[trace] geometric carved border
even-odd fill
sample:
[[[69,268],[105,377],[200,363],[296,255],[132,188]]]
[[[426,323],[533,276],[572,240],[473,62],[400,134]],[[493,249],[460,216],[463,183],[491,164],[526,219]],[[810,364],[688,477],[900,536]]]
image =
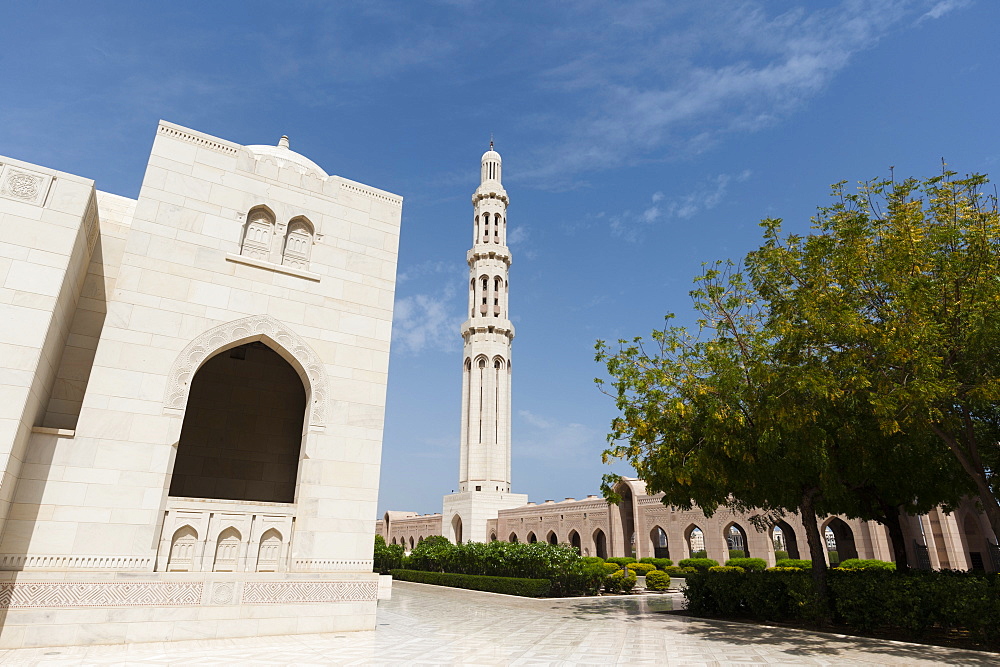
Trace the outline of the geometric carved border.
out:
[[[0,583],[0,609],[12,608],[67,607],[77,606],[90,607],[152,606],[161,605],[200,605],[204,584],[191,582],[172,583],[156,582],[96,582],[88,583]]]
[[[283,582],[247,582],[244,586],[242,600],[243,604],[275,604],[320,602],[324,603],[373,601],[377,599],[378,582],[370,581],[287,581]]]
[[[257,315],[230,322],[216,327],[200,335],[181,352],[171,368],[164,400],[165,407],[183,410],[186,404],[192,378],[203,362],[223,347],[239,341],[249,342],[265,338],[281,347],[295,358],[308,377],[312,399],[309,422],[311,426],[323,426],[327,415],[327,381],[324,365],[306,342],[276,319],[267,315]]]

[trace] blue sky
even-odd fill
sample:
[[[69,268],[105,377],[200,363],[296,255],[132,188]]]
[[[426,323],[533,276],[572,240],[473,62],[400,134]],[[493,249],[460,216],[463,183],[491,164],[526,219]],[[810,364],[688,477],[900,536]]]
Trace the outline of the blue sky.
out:
[[[440,512],[442,495],[457,487],[461,346],[458,330],[466,305],[464,256],[471,242],[471,193],[478,183],[478,163],[492,132],[504,161],[512,252],[511,311],[518,335],[514,343],[513,489],[537,501],[596,493],[602,472],[628,472],[599,461],[614,404],[594,387],[593,341],[648,334],[671,311],[683,325],[693,322],[688,292],[702,262],[740,257],[759,243],[759,219],[783,217],[789,230],[803,231],[833,182],[895,175],[924,177],[938,173],[942,157],[958,172],[995,172],[1000,158],[996,120],[1000,106],[1000,4],[989,0],[885,0],[605,2],[455,2],[172,3],[158,10],[145,3],[7,2],[0,9],[0,153],[95,179],[100,189],[135,198],[159,117],[243,144],[274,143],[280,135],[328,171],[405,196],[379,508]]]

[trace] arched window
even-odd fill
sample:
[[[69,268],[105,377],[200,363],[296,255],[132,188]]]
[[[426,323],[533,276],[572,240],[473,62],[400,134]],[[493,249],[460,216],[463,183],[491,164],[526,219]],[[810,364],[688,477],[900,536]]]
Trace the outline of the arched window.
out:
[[[414,540],[415,539],[411,536],[409,539],[409,549],[412,551],[415,545]]]
[[[667,536],[664,530],[661,527],[657,526],[650,531],[650,537],[653,548],[653,556],[657,558],[669,558],[669,554]]]
[[[577,553],[582,555],[581,548],[581,539],[579,534],[576,530],[572,530],[569,536],[569,540],[572,547],[574,547],[577,551]]]
[[[194,560],[198,534],[191,526],[183,526],[174,533],[171,544],[167,567],[167,571],[195,571]]]
[[[518,539],[516,533],[512,532],[509,536],[508,541],[510,543],[518,543]]]
[[[558,545],[558,537],[554,531],[550,531],[547,536],[547,542],[552,545]]]
[[[463,541],[463,526],[461,517],[456,514],[451,521],[454,538],[454,544],[461,544]]]
[[[279,532],[272,528],[265,532],[261,538],[258,552],[257,567],[257,572],[270,572],[277,571],[279,563],[281,547],[281,536]]]
[[[534,532],[529,532],[527,538],[527,542],[530,543],[537,543],[537,538]]]
[[[750,553],[748,547],[748,540],[745,532],[742,527],[735,523],[730,523],[724,531],[724,536],[726,540],[729,551],[729,558],[750,557]]]
[[[490,536],[490,542],[495,542],[497,541],[497,537],[495,533],[491,533]]]
[[[481,281],[481,295],[480,314],[485,317],[487,313],[487,304],[489,285],[489,280],[487,276],[482,276]]]
[[[482,241],[484,243],[489,243],[490,229],[490,217],[488,213],[483,214],[484,226],[484,231]]]
[[[275,224],[274,214],[265,206],[257,206],[250,210],[247,216],[241,248],[241,255],[265,261],[270,260],[270,252]]]
[[[494,227],[493,231],[494,237],[494,243],[500,244],[500,239],[499,232],[501,220],[501,215],[496,212],[494,220]]]
[[[595,555],[601,558],[608,558],[607,543],[607,539],[603,530],[597,529],[594,534]]]
[[[498,318],[501,314],[501,297],[503,280],[498,276],[494,278],[493,305],[493,316]]]
[[[689,555],[691,557],[706,557],[705,544],[703,531],[696,525],[691,525],[685,532],[685,538],[687,542]]]
[[[308,268],[310,254],[314,236],[314,230],[312,225],[303,215],[292,219],[289,223],[285,239],[282,261],[282,265],[299,268],[304,270]]]
[[[233,527],[229,527],[220,533],[217,543],[213,571],[220,572],[230,572],[237,571],[241,544],[241,536],[238,530]]]

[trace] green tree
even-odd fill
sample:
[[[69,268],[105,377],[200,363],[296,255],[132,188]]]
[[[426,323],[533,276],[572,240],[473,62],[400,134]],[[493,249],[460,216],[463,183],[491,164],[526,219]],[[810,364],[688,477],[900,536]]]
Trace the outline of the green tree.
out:
[[[815,359],[840,377],[846,399],[858,405],[883,437],[900,445],[895,461],[875,460],[883,469],[882,481],[918,477],[921,486],[944,480],[958,490],[976,495],[996,534],[1000,537],[1000,476],[1000,420],[997,415],[1000,392],[1000,225],[996,197],[983,192],[988,178],[979,174],[960,179],[950,171],[925,181],[884,179],[863,184],[857,193],[846,193],[842,182],[834,187],[835,205],[820,209],[811,235],[781,238],[780,220],[764,221],[765,245],[746,259],[751,280],[768,305],[769,324],[783,359]],[[954,480],[956,467],[964,479]]]

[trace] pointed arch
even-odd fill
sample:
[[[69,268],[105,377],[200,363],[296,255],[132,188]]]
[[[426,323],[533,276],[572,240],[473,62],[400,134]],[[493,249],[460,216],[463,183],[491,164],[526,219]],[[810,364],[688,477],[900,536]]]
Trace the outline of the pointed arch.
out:
[[[309,427],[325,426],[327,410],[328,383],[324,365],[318,356],[303,339],[278,320],[268,315],[256,315],[222,324],[201,334],[185,347],[175,360],[169,374],[164,400],[165,411],[183,411],[186,405],[191,381],[199,367],[209,358],[232,347],[259,340],[270,347],[293,366],[298,373],[309,394]]]
[[[546,540],[549,544],[554,545],[558,545],[558,537],[554,531],[549,531],[548,536],[547,534]]]
[[[750,553],[748,543],[748,537],[746,531],[736,522],[731,522],[723,529],[723,536],[726,541],[728,551],[743,551],[743,557],[750,557]]]
[[[216,551],[213,566],[213,571],[220,572],[228,572],[237,571],[242,543],[242,537],[240,531],[233,527],[228,527],[219,534],[216,545]]]
[[[195,569],[194,564],[195,551],[198,541],[198,532],[188,523],[176,530],[172,536],[166,571],[191,571]]]
[[[259,572],[272,572],[278,570],[281,552],[282,542],[281,532],[274,528],[269,528],[261,537],[259,542],[257,564],[256,570]]]

